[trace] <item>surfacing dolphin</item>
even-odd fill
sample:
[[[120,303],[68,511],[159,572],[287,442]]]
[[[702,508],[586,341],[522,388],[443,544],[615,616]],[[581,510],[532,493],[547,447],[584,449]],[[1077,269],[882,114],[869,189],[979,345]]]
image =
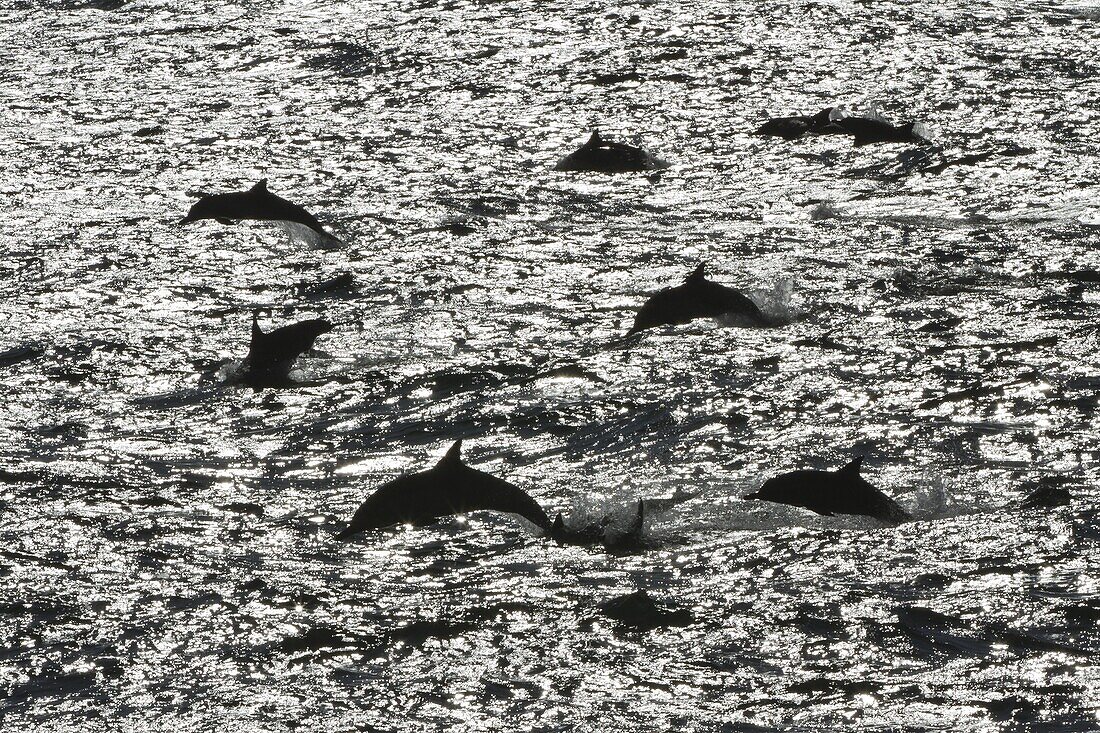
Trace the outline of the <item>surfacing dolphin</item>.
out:
[[[644,330],[663,325],[680,325],[699,318],[731,320],[741,319],[752,325],[768,325],[768,319],[753,301],[735,289],[707,280],[705,273],[705,265],[701,263],[685,280],[681,285],[663,289],[649,298],[638,311],[633,325],[627,333],[627,337]]]
[[[245,361],[246,369],[244,381],[256,385],[272,385],[286,383],[289,372],[297,358],[312,348],[316,339],[334,328],[334,324],[324,319],[311,319],[280,327],[266,333],[259,327],[257,310],[253,314],[250,348]]]
[[[614,520],[613,516],[609,514],[596,521],[592,521],[578,528],[571,528],[567,526],[561,513],[557,514],[548,534],[549,538],[559,545],[587,545],[602,544],[607,551],[627,551],[637,549],[641,546],[644,526],[645,508],[645,500],[639,500],[629,526],[625,530],[618,532],[609,531]]]
[[[838,111],[834,113],[832,123],[853,137],[854,145],[859,146],[878,143],[905,143],[932,144],[927,128],[922,123],[912,122],[896,125],[881,115],[873,112],[863,116],[850,116]]]
[[[783,474],[768,480],[758,491],[746,495],[744,499],[757,499],[805,508],[825,516],[837,514],[865,515],[887,523],[895,524],[911,520],[910,515],[888,496],[865,481],[860,474],[863,457],[858,457],[836,471],[801,470]]]
[[[561,159],[554,168],[558,171],[615,173],[653,171],[669,167],[668,163],[657,158],[644,149],[621,143],[604,140],[596,130],[587,142],[574,152]]]
[[[467,466],[461,459],[461,440],[458,440],[435,466],[428,470],[402,476],[382,485],[361,504],[346,528],[336,536],[342,539],[367,530],[384,528],[399,524],[426,525],[450,515],[485,510],[517,514],[548,532],[551,524],[542,507],[523,490],[503,480]]]
[[[838,112],[837,108],[829,107],[813,115],[797,115],[774,118],[767,121],[755,130],[753,134],[768,137],[778,137],[788,141],[794,140],[805,135],[845,134],[845,130],[834,124],[834,117]]]
[[[337,246],[341,241],[325,230],[315,217],[302,207],[269,192],[266,178],[260,181],[247,191],[221,194],[205,195],[192,206],[187,216],[182,219],[181,225],[204,219],[213,219],[224,225],[230,225],[236,220],[253,220],[279,222],[290,234],[320,246]]]
[[[670,498],[650,498],[638,500],[628,526],[620,531],[614,531],[615,514],[607,513],[598,519],[592,519],[578,527],[569,527],[560,511],[556,516],[547,536],[560,545],[591,545],[602,544],[605,550],[623,552],[642,548],[645,544],[643,538],[646,515],[660,514],[669,510],[679,504],[695,498],[698,494],[678,488]]]

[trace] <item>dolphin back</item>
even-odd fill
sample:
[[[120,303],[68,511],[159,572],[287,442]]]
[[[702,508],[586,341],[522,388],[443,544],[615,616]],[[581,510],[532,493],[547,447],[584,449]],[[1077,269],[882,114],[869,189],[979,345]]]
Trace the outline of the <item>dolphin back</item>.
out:
[[[384,484],[365,500],[352,517],[347,528],[337,535],[339,539],[370,529],[380,529],[399,524],[426,525],[446,516],[462,513],[487,510],[516,514],[549,532],[552,525],[542,507],[523,490],[503,480],[459,463],[456,458],[453,463],[443,462],[433,469],[400,477]]]
[[[701,277],[691,278],[681,285],[664,289],[654,294],[639,310],[628,335],[661,325],[681,325],[698,318],[731,319],[742,318],[758,325],[767,325],[767,319],[756,303],[735,289],[705,279]]]
[[[667,163],[653,156],[646,149],[604,139],[596,131],[588,141],[577,150],[561,159],[554,168],[558,171],[571,172],[586,172],[617,173],[650,171],[669,167]]]
[[[483,510],[497,511],[516,514],[526,519],[544,530],[550,530],[552,525],[545,511],[533,498],[520,488],[506,481],[468,466],[461,466],[453,486],[449,487],[451,493],[450,502],[454,513]]]
[[[859,459],[838,471],[801,470],[779,475],[767,481],[758,491],[748,494],[743,498],[764,500],[804,508],[825,516],[843,514],[868,516],[886,523],[898,524],[910,520],[910,515],[894,500],[870,484],[859,475]]]
[[[278,328],[266,333],[260,332],[254,320],[252,338],[248,358],[253,369],[268,369],[283,365],[288,366],[302,354],[312,348],[317,337],[333,329],[333,324],[325,319],[310,319]]]

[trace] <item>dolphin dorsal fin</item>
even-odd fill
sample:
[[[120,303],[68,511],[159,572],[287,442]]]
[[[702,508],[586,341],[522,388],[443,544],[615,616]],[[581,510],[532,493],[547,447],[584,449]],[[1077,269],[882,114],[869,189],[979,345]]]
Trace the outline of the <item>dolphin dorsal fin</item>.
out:
[[[252,315],[251,343],[255,344],[259,338],[265,335],[262,331],[258,323],[258,319],[259,309],[254,309]]]
[[[840,469],[839,468],[838,473],[858,475],[859,476],[864,456],[858,456]]]
[[[458,439],[452,446],[441,460],[439,465],[452,466],[461,465],[462,461],[461,456],[461,448],[462,440]]]
[[[705,280],[705,263],[701,262],[684,281],[687,283],[698,283]]]
[[[252,193],[268,193],[267,185],[269,179],[263,178],[252,187],[249,192]]]
[[[592,147],[599,147],[603,145],[603,141],[598,130],[594,130],[585,146]]]

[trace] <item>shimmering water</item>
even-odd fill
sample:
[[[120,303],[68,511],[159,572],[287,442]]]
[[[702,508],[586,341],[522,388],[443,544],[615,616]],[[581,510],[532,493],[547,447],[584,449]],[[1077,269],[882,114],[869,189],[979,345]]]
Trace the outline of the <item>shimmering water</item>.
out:
[[[1082,3],[680,3],[480,2],[424,3],[0,2],[0,281],[3,285],[0,426],[0,723],[5,730],[381,730],[710,731],[810,730],[1090,731],[1100,729],[1100,493],[1097,489],[1100,279],[1100,7]],[[633,499],[689,490],[700,495],[647,523],[648,551],[623,555],[546,543],[512,517],[487,515],[342,543],[331,538],[373,485],[432,463],[460,436],[471,464],[522,485],[550,510],[629,517]],[[788,321],[775,329],[735,329],[704,322],[652,332],[631,349],[604,349],[650,292],[678,281],[699,262]],[[897,529],[738,499],[777,471],[837,465],[864,453],[867,476],[918,517]],[[316,317],[358,322],[321,337],[294,390],[256,392],[217,381],[244,354],[252,307],[270,307],[269,324]],[[832,137],[786,144],[747,134],[768,116],[813,111],[834,102],[927,122],[941,149],[859,148]],[[348,245],[340,251],[308,249],[269,225],[175,224],[201,192],[241,190],[264,176],[274,192],[306,205]],[[582,177],[550,170],[597,125],[608,137],[643,144],[674,165],[660,176]],[[597,604],[637,589],[694,615],[691,625],[640,632],[616,625]],[[1015,506],[1032,481],[1063,476],[1075,499],[1070,507],[1021,513]],[[307,298],[294,285],[353,272],[357,289]],[[539,369],[576,362],[586,377],[529,380]],[[988,150],[1016,152],[967,165],[940,164]]]

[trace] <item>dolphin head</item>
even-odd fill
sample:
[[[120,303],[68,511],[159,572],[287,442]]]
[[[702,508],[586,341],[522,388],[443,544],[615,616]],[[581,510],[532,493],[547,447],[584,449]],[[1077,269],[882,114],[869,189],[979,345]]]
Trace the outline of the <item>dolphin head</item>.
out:
[[[188,213],[180,222],[180,224],[185,224],[204,219],[218,218],[224,215],[219,206],[217,199],[213,196],[205,196],[192,205]]]
[[[781,498],[790,493],[790,488],[785,475],[769,479],[756,491],[745,495],[743,498],[747,499],[769,501],[779,501]]]
[[[344,539],[365,531],[382,529],[408,521],[401,500],[391,491],[379,491],[366,499],[356,511],[346,527],[336,535],[336,539]],[[416,475],[410,475],[398,479],[384,486],[397,485],[397,482],[407,483],[409,479],[415,479]]]
[[[311,319],[306,321],[301,322],[304,334],[311,342],[321,335],[329,332],[334,329],[334,324],[326,319]]]
[[[768,480],[756,491],[744,496],[743,499],[754,499],[799,506],[803,506],[814,499],[813,492],[813,484],[816,477],[825,472],[809,471],[795,471],[774,477]]]

